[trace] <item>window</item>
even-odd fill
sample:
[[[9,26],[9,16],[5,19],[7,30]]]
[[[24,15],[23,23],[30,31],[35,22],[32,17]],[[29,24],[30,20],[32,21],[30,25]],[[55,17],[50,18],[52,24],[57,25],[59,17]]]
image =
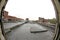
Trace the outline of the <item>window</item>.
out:
[[[11,19],[7,19],[10,21],[11,21]]]

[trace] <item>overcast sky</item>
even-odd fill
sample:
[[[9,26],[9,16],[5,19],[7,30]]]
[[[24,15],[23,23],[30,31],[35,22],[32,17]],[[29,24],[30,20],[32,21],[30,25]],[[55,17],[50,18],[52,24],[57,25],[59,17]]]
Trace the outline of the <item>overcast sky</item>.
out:
[[[35,20],[39,18],[37,17],[42,17],[47,19],[51,18],[49,19],[54,18],[55,18],[55,13],[53,5],[51,1],[52,0],[9,0],[6,6],[5,10],[9,12],[9,15],[14,16],[21,18],[25,18],[23,19],[28,18],[32,19],[30,20]]]

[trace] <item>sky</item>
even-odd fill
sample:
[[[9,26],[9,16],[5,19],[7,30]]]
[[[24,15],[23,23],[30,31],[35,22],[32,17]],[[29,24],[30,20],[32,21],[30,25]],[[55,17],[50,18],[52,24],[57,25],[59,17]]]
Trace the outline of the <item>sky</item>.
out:
[[[51,0],[9,0],[6,6],[5,10],[9,12],[9,15],[18,17],[19,18],[24,18],[22,19],[29,18],[31,20],[37,20],[39,16],[40,17],[47,19],[50,19],[55,18],[55,11],[52,3]]]

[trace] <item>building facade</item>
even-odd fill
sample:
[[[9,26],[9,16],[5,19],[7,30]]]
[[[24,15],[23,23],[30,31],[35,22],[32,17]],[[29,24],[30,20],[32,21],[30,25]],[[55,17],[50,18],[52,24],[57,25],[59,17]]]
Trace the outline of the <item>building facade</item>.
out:
[[[9,12],[5,11],[3,13],[3,21],[6,22],[14,22],[23,20],[25,19],[14,17],[16,16],[12,16],[8,15],[8,13]]]

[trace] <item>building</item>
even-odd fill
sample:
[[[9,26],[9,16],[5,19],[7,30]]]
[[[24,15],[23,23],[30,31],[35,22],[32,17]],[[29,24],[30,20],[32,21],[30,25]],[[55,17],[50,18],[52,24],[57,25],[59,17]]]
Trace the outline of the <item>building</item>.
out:
[[[38,20],[38,22],[44,22],[44,18],[39,17]]]
[[[8,15],[8,13],[9,12],[5,11],[3,13],[3,21],[6,22],[14,22],[23,20],[25,19],[15,17],[13,16]]]
[[[36,22],[41,23],[47,24],[51,22],[48,21],[48,19],[43,19],[45,18],[38,17],[38,21],[37,19]]]
[[[8,21],[8,17],[7,19],[8,15],[8,13],[9,12],[5,11],[3,13],[3,21]]]
[[[26,23],[29,22],[29,18],[26,18]]]
[[[26,18],[27,22],[29,19],[30,18]]]

